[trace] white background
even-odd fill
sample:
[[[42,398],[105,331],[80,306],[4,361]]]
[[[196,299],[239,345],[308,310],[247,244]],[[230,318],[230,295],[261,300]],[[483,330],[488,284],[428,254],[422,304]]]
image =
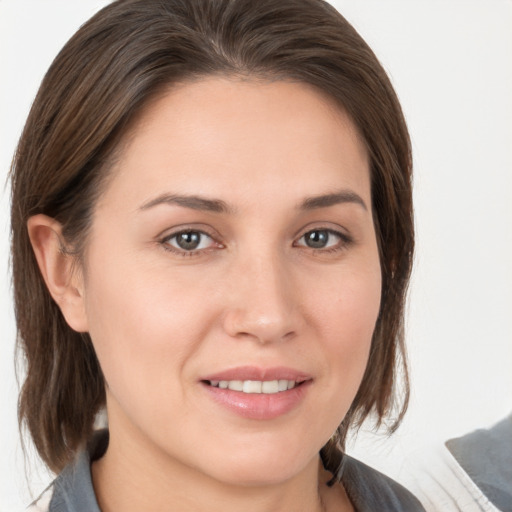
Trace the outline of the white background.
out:
[[[333,0],[333,4],[350,20],[374,50],[390,74],[405,111],[413,141],[415,168],[415,194],[417,237],[416,264],[412,282],[407,333],[412,374],[413,393],[410,409],[401,429],[394,437],[376,436],[364,429],[349,451],[392,475],[398,474],[403,457],[422,444],[462,434],[467,431],[496,422],[512,409],[512,2],[508,0],[403,0],[399,1]],[[13,150],[41,78],[54,56],[76,29],[102,5],[105,1],[0,0],[0,215],[0,447],[0,512],[22,510],[29,500],[27,479],[37,494],[49,478],[42,471],[26,469],[17,432],[16,409],[17,386],[14,374],[14,325],[8,267],[9,232],[8,223],[9,188],[3,188]]]

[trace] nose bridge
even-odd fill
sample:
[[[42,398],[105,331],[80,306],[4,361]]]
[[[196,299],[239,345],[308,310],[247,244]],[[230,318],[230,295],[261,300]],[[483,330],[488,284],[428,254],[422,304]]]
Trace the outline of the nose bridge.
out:
[[[293,280],[287,267],[278,253],[268,248],[249,255],[240,254],[232,266],[232,300],[226,315],[226,331],[233,336],[249,336],[263,343],[282,340],[296,331],[298,327],[297,314],[293,297]]]

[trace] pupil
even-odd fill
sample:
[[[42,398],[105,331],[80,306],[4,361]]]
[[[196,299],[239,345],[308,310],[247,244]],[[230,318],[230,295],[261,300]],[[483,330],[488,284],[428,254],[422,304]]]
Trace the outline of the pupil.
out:
[[[328,231],[313,231],[308,233],[306,237],[306,242],[309,247],[314,248],[321,248],[325,247],[328,241]]]
[[[178,235],[177,239],[177,243],[179,247],[185,250],[192,250],[197,248],[200,243],[200,234],[196,232],[186,232]]]

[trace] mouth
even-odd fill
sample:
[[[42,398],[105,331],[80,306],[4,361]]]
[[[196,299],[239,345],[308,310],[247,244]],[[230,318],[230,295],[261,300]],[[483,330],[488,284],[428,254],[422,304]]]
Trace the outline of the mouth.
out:
[[[207,394],[213,401],[229,411],[247,419],[256,420],[270,420],[284,415],[299,407],[312,388],[313,376],[293,368],[281,367],[269,367],[265,368],[250,366],[233,368],[203,377],[200,381]]]
[[[295,388],[303,384],[307,380],[294,380],[281,379],[277,380],[208,380],[202,381],[207,385],[215,388],[224,389],[228,389],[232,391],[236,391],[248,394],[275,394],[284,392]]]

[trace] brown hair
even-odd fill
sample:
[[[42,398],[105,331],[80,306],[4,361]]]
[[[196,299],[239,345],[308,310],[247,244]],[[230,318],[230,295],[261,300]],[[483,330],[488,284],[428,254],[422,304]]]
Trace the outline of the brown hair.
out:
[[[100,193],[116,150],[129,125],[150,99],[173,83],[215,74],[289,80],[311,84],[335,99],[352,118],[366,144],[370,159],[372,199],[382,273],[382,299],[367,368],[355,399],[336,435],[323,450],[324,458],[333,465],[350,427],[359,425],[374,411],[379,425],[397,404],[396,426],[406,410],[408,398],[408,380],[405,360],[403,326],[404,302],[412,263],[413,233],[410,142],[402,111],[389,79],[370,48],[347,21],[331,5],[319,0],[120,0],[104,8],[80,28],[60,52],[46,74],[30,112],[14,158],[12,169],[12,259],[18,343],[26,360],[27,372],[19,400],[19,424],[26,424],[41,457],[52,470],[60,471],[91,434],[95,415],[105,403],[104,379],[88,335],[72,331],[53,301],[40,274],[28,236],[27,219],[41,212],[58,220],[63,225],[63,237],[79,256],[84,246],[96,200]],[[401,399],[395,404],[397,372],[401,366],[405,383]]]

